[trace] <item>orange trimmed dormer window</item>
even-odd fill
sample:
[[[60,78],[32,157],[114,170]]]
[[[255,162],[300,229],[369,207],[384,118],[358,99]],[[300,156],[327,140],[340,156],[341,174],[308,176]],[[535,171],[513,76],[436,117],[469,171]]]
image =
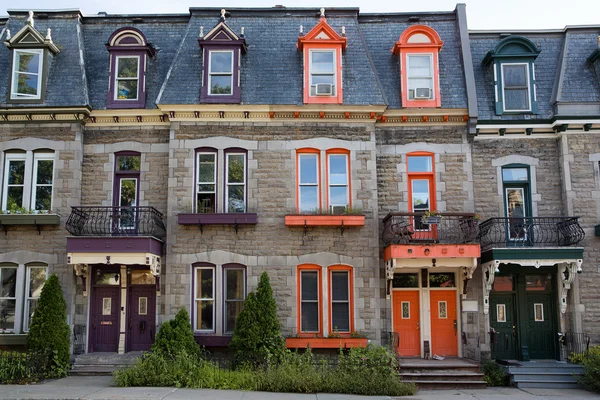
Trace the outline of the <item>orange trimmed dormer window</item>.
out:
[[[299,51],[303,51],[304,69],[304,76],[303,85],[304,89],[303,100],[304,104],[341,104],[343,100],[342,73],[342,53],[346,48],[345,30],[343,26],[341,36],[327,23],[325,16],[325,10],[321,8],[321,16],[318,24],[305,35],[301,25],[297,46]]]
[[[393,54],[399,57],[401,81],[401,97],[403,107],[441,107],[441,101],[439,85],[439,62],[438,55],[443,43],[436,31],[430,27],[422,25],[414,25],[404,31],[392,49]]]

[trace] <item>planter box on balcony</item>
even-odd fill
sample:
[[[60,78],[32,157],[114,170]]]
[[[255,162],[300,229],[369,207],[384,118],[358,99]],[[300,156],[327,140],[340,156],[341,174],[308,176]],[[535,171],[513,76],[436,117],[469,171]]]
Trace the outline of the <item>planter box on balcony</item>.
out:
[[[337,227],[364,226],[365,222],[365,215],[287,215],[285,218],[285,226],[333,226]]]
[[[422,223],[427,224],[439,224],[441,221],[441,216],[431,216],[427,217],[423,217],[422,219]]]
[[[60,225],[60,216],[56,214],[0,214],[0,225],[6,225],[4,226],[15,225]]]
[[[303,349],[310,347],[311,349],[324,348],[336,349],[343,348],[366,347],[368,343],[368,338],[286,338],[286,347],[292,349]]]
[[[257,214],[255,213],[212,213],[208,214],[198,213],[186,213],[184,214],[178,214],[178,224],[183,225],[256,225],[258,221]]]

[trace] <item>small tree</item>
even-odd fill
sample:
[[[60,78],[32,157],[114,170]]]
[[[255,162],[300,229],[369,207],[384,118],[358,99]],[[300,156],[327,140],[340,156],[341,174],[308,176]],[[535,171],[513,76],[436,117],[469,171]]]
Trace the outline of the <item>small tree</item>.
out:
[[[278,359],[285,348],[285,343],[280,331],[280,325],[277,316],[277,308],[267,272],[262,272],[256,292],[250,293],[244,302],[243,308],[237,318],[230,347],[234,352],[235,359],[240,362],[263,363],[273,358]]]
[[[53,273],[43,286],[35,311],[27,337],[28,349],[32,351],[49,351],[51,358],[49,367],[51,368],[51,375],[59,376],[66,374],[69,365],[70,357],[70,330],[66,320],[66,305],[58,277]]]
[[[181,308],[174,318],[162,324],[156,336],[156,340],[150,349],[154,352],[159,353],[173,358],[180,353],[185,353],[196,356],[200,356],[200,347],[194,338],[189,316],[185,308]]]

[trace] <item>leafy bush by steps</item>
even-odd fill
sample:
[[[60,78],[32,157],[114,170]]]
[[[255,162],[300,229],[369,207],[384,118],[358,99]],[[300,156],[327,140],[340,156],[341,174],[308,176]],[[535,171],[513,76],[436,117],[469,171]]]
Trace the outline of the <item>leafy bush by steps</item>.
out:
[[[190,322],[189,314],[183,307],[176,315],[174,319],[167,321],[161,325],[151,349],[152,353],[161,353],[168,357],[172,358],[181,353],[185,353],[191,356],[199,357],[201,353],[201,348],[195,340]]]
[[[503,368],[493,360],[486,360],[483,365],[484,380],[486,381],[489,386],[509,386],[509,376]]]
[[[582,362],[584,367],[584,373],[580,380],[580,381],[586,388],[588,390],[600,393],[600,346],[592,346],[587,352],[583,358]]]

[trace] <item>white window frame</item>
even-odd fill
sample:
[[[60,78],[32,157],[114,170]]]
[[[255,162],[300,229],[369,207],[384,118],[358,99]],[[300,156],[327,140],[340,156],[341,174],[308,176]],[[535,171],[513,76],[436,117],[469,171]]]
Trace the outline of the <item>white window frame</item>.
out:
[[[44,269],[47,282],[48,276],[48,267],[40,265],[31,265],[26,267],[26,287],[24,295],[24,308],[22,327],[23,325],[23,332],[29,332],[29,314],[30,304],[31,300],[36,300],[40,297],[31,297],[30,294],[31,274],[31,270],[35,268],[40,269]]]
[[[434,62],[434,53],[411,53],[406,55],[406,79],[407,77],[406,85],[407,83],[406,93],[407,99],[411,101],[416,100],[435,100],[435,74],[433,62]],[[430,63],[430,77],[411,77],[410,72],[410,61],[411,57],[421,57],[424,56],[428,56]],[[420,99],[416,98],[416,90],[411,99],[410,94],[410,85],[409,83],[411,79],[429,79],[431,83],[430,85],[431,95],[428,99]]]
[[[33,166],[33,174],[31,182],[32,189],[31,190],[31,209],[35,210],[35,208],[37,197],[37,188],[51,186],[51,193],[50,197],[51,199],[50,208],[46,210],[36,210],[39,211],[47,211],[52,210],[53,206],[54,184],[54,173],[55,157],[53,153],[34,153]],[[37,184],[38,162],[40,161],[52,161],[52,183],[48,185],[48,184]]]
[[[28,183],[27,174],[27,157],[26,153],[5,153],[4,168],[4,173],[2,191],[2,210],[7,210],[8,191],[9,185],[9,173],[10,169],[9,166],[11,161],[24,161],[24,175],[22,187],[23,187],[23,203],[21,207],[27,208],[27,202],[26,191]],[[13,186],[22,186],[20,185],[10,185]]]
[[[19,316],[19,293],[19,270],[20,266],[16,264],[10,263],[0,264],[0,270],[7,269],[15,269],[16,282],[15,289],[15,297],[0,297],[0,300],[14,300],[15,304],[13,328],[11,329],[6,329],[5,332],[15,332],[17,328]],[[2,277],[2,273],[0,272],[0,278]]]
[[[328,190],[327,196],[328,204],[330,211],[333,211],[333,207],[340,206],[349,207],[350,203],[349,198],[350,198],[349,187],[349,155],[344,153],[331,153],[327,155],[327,174],[328,180],[327,182],[328,186],[327,190]],[[331,156],[343,156],[345,160],[344,164],[346,169],[346,175],[345,173],[346,180],[345,184],[335,184],[331,183]],[[340,203],[333,203],[332,200],[331,189],[335,187],[346,187],[346,201],[344,204]]]
[[[213,96],[232,96],[234,93],[234,81],[233,83],[234,75],[234,63],[235,55],[233,50],[210,50],[209,53],[208,67],[209,71],[208,78],[208,89],[207,94]],[[216,53],[231,53],[231,73],[217,72],[212,72],[212,55]],[[231,93],[212,93],[212,85],[211,83],[213,75],[218,76],[230,76],[231,86]]]
[[[37,100],[41,99],[41,94],[43,74],[43,67],[44,49],[15,49],[13,52],[13,62],[11,88],[11,100]],[[17,55],[20,53],[39,54],[39,58],[38,73],[20,72],[18,70]],[[16,78],[16,74],[34,75],[38,75],[37,88],[37,95],[24,94],[18,93],[18,78]]]
[[[338,60],[337,55],[337,49],[309,49],[309,97],[336,97],[338,89],[337,84],[338,81],[337,78],[338,65],[337,64]],[[313,53],[333,53],[333,73],[313,73]],[[313,75],[323,76],[327,76],[332,75],[333,77],[332,94],[327,96],[325,95],[316,95],[316,84],[313,84]],[[312,95],[312,87],[315,86],[315,95]]]
[[[198,207],[198,194],[214,194],[215,198],[214,211],[217,212],[217,204],[218,200],[217,195],[217,171],[218,167],[217,163],[218,159],[216,152],[197,152],[196,155],[196,190],[194,202],[194,208],[197,213],[199,212]],[[213,182],[200,182],[200,155],[212,155],[213,157],[214,168],[213,171]],[[200,191],[199,189],[200,185],[213,185],[214,189],[212,192],[208,191]]]
[[[193,328],[195,332],[199,332],[212,333],[216,332],[216,309],[217,311],[216,302],[216,267],[210,266],[198,266],[194,268],[194,294],[193,292],[194,300],[194,326]],[[198,309],[198,303],[204,301],[213,301],[212,329],[198,329],[199,324],[197,311]],[[198,270],[204,270],[212,270],[212,298],[205,297],[199,298],[197,296],[199,284],[198,279]]]
[[[246,268],[240,267],[235,267],[225,267],[221,268],[222,273],[223,277],[222,282],[223,280],[223,315],[222,322],[223,320],[223,325],[222,329],[224,334],[229,334],[233,333],[233,330],[227,330],[227,304],[230,302],[244,302],[246,298],[247,294],[246,272]],[[237,299],[227,299],[227,271],[241,271],[243,278],[243,292],[241,300]]]
[[[247,154],[242,152],[225,152],[225,162],[226,166],[225,173],[225,182],[226,180],[225,189],[225,200],[224,209],[226,213],[230,213],[229,208],[229,186],[243,186],[244,200],[244,212],[246,212],[247,204],[246,182],[247,180]],[[244,174],[243,183],[229,183],[229,157],[233,155],[238,156],[242,156],[244,161]]]
[[[321,194],[319,178],[319,153],[299,153],[298,156],[298,195],[299,197],[298,202],[299,210],[300,212],[309,211],[315,211],[313,210],[304,210],[302,202],[302,193],[301,188],[305,186],[308,187],[317,187],[317,208],[319,208],[320,201],[319,201]],[[316,172],[316,182],[302,183],[302,178],[301,159],[305,157],[314,157],[315,168]]]
[[[529,67],[529,63],[525,62],[521,62],[511,63],[508,62],[500,64],[501,76],[502,96],[502,106],[504,112],[528,112],[532,111],[531,86],[530,74]],[[504,66],[516,66],[520,65],[525,65],[526,69],[525,73],[526,77],[527,85],[527,95],[528,109],[506,109],[506,96],[504,74]]]
[[[330,296],[331,308],[330,306],[331,314],[331,322],[332,326],[330,327],[333,332],[336,327],[333,321],[333,303],[344,303],[348,304],[348,313],[347,317],[348,321],[348,330],[344,331],[337,329],[337,332],[344,333],[351,333],[352,323],[351,318],[352,314],[351,307],[352,307],[351,300],[351,289],[350,285],[351,279],[351,270],[334,270],[336,269],[328,271],[330,272],[329,278],[331,282],[331,291]],[[347,293],[347,300],[333,300],[333,273],[346,273],[346,282],[348,290]]]
[[[299,292],[300,302],[300,322],[299,320],[300,325],[298,328],[298,332],[303,333],[316,333],[320,332],[321,327],[320,326],[321,321],[322,305],[321,303],[322,299],[322,287],[319,285],[320,281],[319,277],[320,271],[317,269],[302,269],[300,272]],[[303,303],[317,303],[317,331],[302,330]],[[304,300],[302,296],[302,275],[305,273],[317,273],[317,300]]]
[[[124,101],[138,101],[140,92],[140,66],[141,60],[139,55],[126,55],[122,56],[116,56],[115,62],[114,81],[114,100],[119,102]],[[119,60],[126,58],[136,58],[138,63],[137,74],[135,78],[129,77],[120,78],[118,75],[119,73]],[[122,99],[118,98],[118,84],[119,80],[129,81],[133,81],[135,79],[137,82],[137,86],[136,97],[133,99]]]

